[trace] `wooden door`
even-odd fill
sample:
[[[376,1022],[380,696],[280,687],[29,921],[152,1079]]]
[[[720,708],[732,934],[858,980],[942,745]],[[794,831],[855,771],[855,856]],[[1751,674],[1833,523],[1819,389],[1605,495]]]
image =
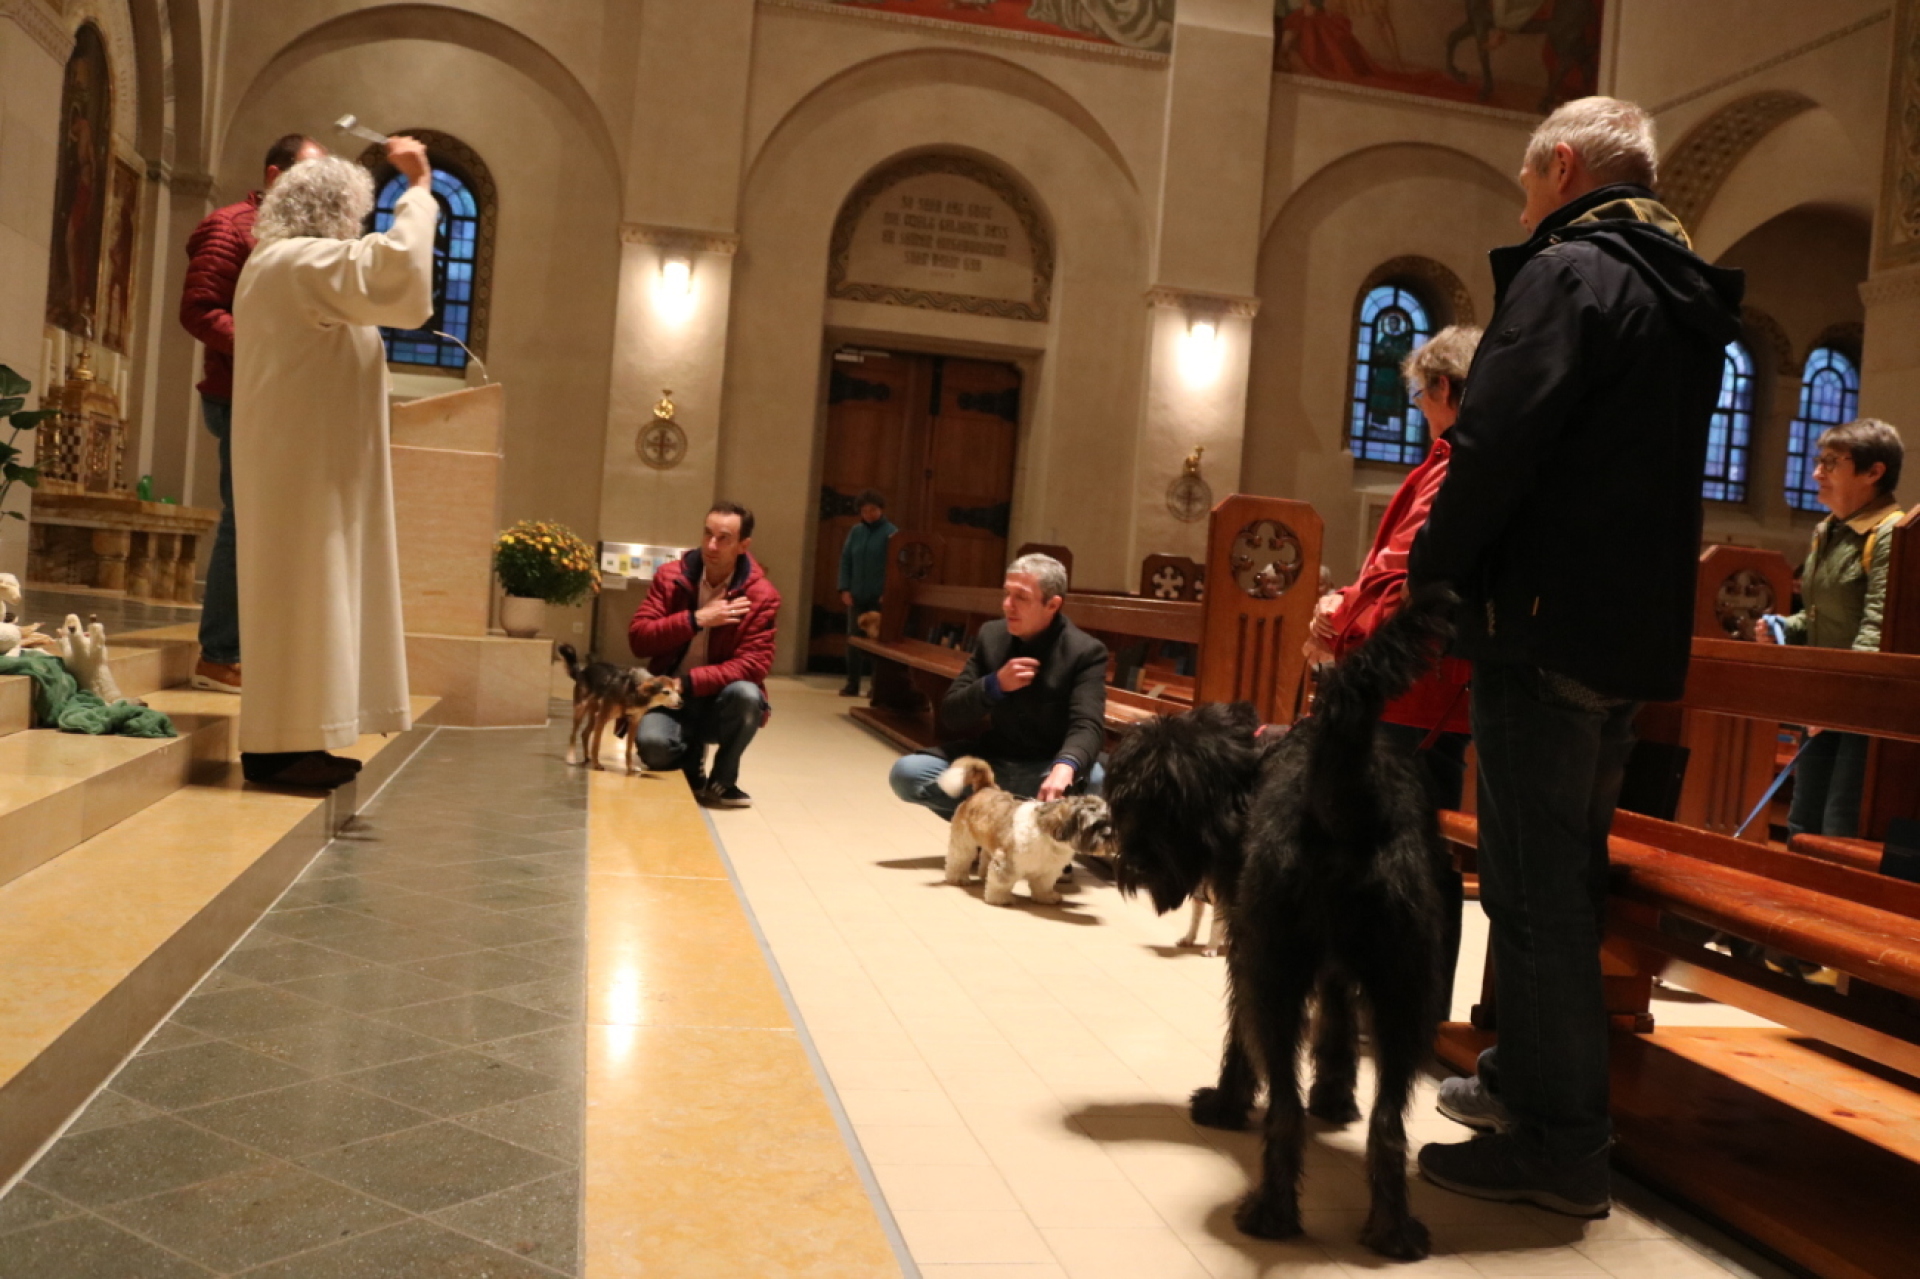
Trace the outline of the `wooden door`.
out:
[[[847,534],[857,521],[856,496],[871,486],[887,495],[887,515],[898,528],[924,530],[941,542],[949,584],[997,585],[1005,565],[1021,386],[1019,370],[1004,363],[864,349],[836,351],[830,367],[827,425],[819,503],[809,642],[809,669],[843,670],[846,618],[837,591],[839,557]]]

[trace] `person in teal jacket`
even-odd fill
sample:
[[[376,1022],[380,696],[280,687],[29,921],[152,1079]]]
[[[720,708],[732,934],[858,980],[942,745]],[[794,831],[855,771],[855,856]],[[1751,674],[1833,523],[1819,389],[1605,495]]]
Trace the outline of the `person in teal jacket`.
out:
[[[885,499],[879,491],[867,488],[856,499],[860,520],[849,532],[842,549],[838,578],[839,598],[847,610],[847,632],[850,638],[859,634],[858,617],[879,607],[886,579],[888,541],[897,530],[885,515]],[[842,696],[859,697],[861,681],[870,663],[866,655],[849,644],[846,657],[847,681],[840,691]]]

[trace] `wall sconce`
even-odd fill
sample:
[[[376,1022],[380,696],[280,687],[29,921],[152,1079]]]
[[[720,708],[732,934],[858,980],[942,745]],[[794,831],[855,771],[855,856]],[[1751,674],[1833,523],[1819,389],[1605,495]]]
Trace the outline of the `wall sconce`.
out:
[[[1221,316],[1212,310],[1189,314],[1187,330],[1180,345],[1179,364],[1184,380],[1191,386],[1204,386],[1214,381],[1222,365],[1224,345],[1219,330]]]
[[[690,294],[692,264],[690,258],[683,253],[671,253],[663,258],[661,268],[663,290],[669,297],[684,298]]]

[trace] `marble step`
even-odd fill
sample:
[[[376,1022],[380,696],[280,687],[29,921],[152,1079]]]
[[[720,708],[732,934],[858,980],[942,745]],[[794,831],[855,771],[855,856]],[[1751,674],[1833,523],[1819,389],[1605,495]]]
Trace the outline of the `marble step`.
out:
[[[227,769],[234,721],[230,715],[174,714],[178,738],[154,739],[74,734],[51,729],[31,729],[0,737],[0,887],[108,830],[196,780],[212,780]]]
[[[414,698],[415,728],[401,735],[364,737],[346,753],[366,761],[357,782],[323,797],[247,787],[225,758],[233,716],[216,716],[219,751],[205,774],[0,886],[0,1185],[23,1168],[301,872],[302,868],[431,734],[435,700]]]
[[[0,737],[24,731],[31,727],[32,715],[32,682],[26,676],[0,676]]]

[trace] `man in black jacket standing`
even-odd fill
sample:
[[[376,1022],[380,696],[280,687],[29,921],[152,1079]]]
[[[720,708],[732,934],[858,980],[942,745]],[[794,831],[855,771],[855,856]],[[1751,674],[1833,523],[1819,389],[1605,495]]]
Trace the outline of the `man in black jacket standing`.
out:
[[[1608,836],[1640,703],[1680,696],[1688,664],[1706,443],[1728,343],[1737,335],[1743,276],[1695,257],[1683,227],[1652,195],[1657,162],[1650,117],[1634,104],[1594,97],[1565,104],[1535,130],[1520,173],[1528,242],[1493,252],[1496,302],[1454,430],[1452,465],[1409,560],[1411,587],[1445,580],[1460,593],[1457,653],[1473,661],[1473,734],[1479,758],[1479,867],[1497,980],[1499,1045],[1482,1056],[1477,1077],[1442,1086],[1441,1112],[1483,1132],[1464,1144],[1425,1146],[1418,1161],[1429,1181],[1470,1196],[1525,1201],[1578,1216],[1605,1216],[1610,1201],[1607,1027],[1599,955],[1605,905]]]
[[[1005,572],[1002,619],[983,625],[968,663],[950,687],[939,711],[941,749],[902,756],[892,768],[889,781],[899,798],[928,807],[949,820],[960,802],[940,789],[936,780],[954,757],[971,754],[989,761],[999,786],[1013,794],[1052,800],[1082,786],[1096,794],[1104,777],[1096,759],[1104,743],[1106,648],[1060,613],[1069,583],[1064,565],[1050,556],[1031,554],[1016,559]]]

